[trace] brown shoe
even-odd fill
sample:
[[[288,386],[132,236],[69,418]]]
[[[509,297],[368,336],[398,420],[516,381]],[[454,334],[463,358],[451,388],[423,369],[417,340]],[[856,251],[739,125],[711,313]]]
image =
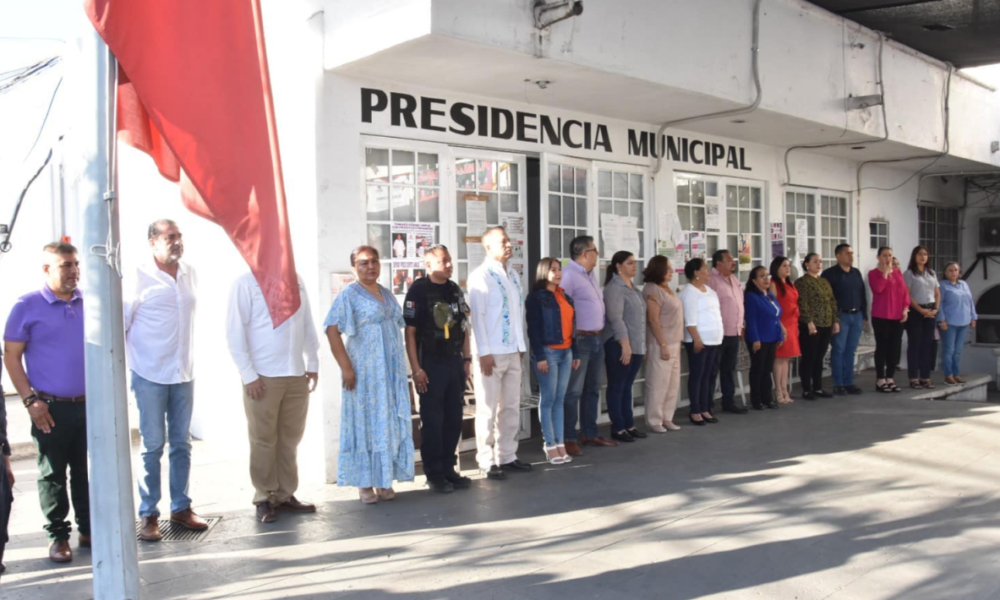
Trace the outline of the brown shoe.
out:
[[[72,561],[73,555],[70,545],[69,540],[59,540],[51,543],[49,550],[49,557],[52,562],[61,563],[66,563]]]
[[[78,543],[79,547],[84,548],[91,548],[91,535],[80,534],[78,538]]]
[[[277,509],[303,513],[316,513],[316,505],[306,502],[302,502],[297,499],[293,495],[283,502],[276,506]]]
[[[256,517],[259,522],[264,523],[271,523],[277,521],[278,517],[274,509],[269,502],[263,502],[256,505]]]
[[[208,529],[209,525],[207,521],[197,516],[190,507],[181,511],[171,513],[170,520],[190,530],[201,531]]]
[[[148,517],[143,517],[141,521],[141,528],[139,534],[140,540],[151,542],[157,542],[162,540],[162,534],[160,531],[158,524],[158,516],[150,516]]]
[[[598,436],[597,438],[588,438],[581,435],[580,440],[583,445],[590,445],[600,447],[615,447],[619,445],[618,442],[606,439],[602,436]]]
[[[572,441],[565,441],[565,449],[566,453],[570,456],[581,456],[584,454],[577,443]]]

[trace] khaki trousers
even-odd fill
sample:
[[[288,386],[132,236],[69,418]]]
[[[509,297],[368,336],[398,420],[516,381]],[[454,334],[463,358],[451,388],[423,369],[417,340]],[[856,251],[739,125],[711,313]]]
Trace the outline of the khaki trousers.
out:
[[[664,422],[672,422],[679,398],[681,357],[681,343],[674,343],[667,345],[671,358],[668,362],[661,359],[659,345],[653,337],[653,344],[647,344],[645,382],[645,418],[648,427],[661,427]]]
[[[476,431],[477,453],[476,459],[480,469],[487,470],[493,465],[505,464],[515,460],[518,446],[517,434],[520,428],[520,395],[522,370],[520,354],[516,352],[509,354],[493,354],[495,365],[489,377],[484,376],[476,359],[473,367],[476,402],[475,427]]]
[[[247,420],[250,445],[250,477],[255,490],[253,504],[269,502],[273,505],[281,504],[294,494],[298,486],[297,447],[304,435],[309,399],[308,378],[304,375],[285,377],[259,377],[266,387],[263,398],[256,400],[251,399],[243,385],[243,397]]]

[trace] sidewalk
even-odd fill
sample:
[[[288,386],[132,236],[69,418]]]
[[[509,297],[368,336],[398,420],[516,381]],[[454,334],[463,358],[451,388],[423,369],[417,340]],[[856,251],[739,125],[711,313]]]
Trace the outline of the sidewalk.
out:
[[[322,454],[317,447],[304,448],[302,498],[320,504],[316,515],[282,514],[280,522],[265,526],[253,520],[245,448],[196,442],[191,490],[199,514],[224,517],[204,542],[139,543],[143,598],[291,598],[524,599],[607,598],[925,599],[1000,598],[1000,580],[996,576],[1000,552],[1000,406],[995,392],[988,403],[913,400],[914,391],[891,395],[874,394],[871,373],[858,377],[865,395],[810,402],[799,400],[778,410],[719,416],[721,423],[704,427],[688,426],[682,410],[675,421],[684,429],[614,449],[586,449],[586,455],[561,468],[536,461],[535,471],[496,482],[477,477],[471,489],[444,496],[428,493],[422,480],[397,486],[398,500],[369,507],[360,504],[355,491],[321,483]],[[0,583],[4,600],[92,597],[89,551],[80,550],[67,567],[48,562],[35,490],[33,461],[16,463],[18,482],[6,563],[9,570]],[[540,441],[522,444],[521,458],[541,461]],[[471,474],[471,456],[461,465]]]

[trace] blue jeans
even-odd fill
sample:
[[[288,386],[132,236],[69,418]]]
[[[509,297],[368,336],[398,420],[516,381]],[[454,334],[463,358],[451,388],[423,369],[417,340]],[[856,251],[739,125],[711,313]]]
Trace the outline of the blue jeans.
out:
[[[632,353],[628,366],[621,363],[622,352],[620,343],[612,338],[605,343],[605,362],[607,373],[606,401],[610,420],[612,433],[634,428],[633,399],[633,384],[645,357],[641,354]]]
[[[190,507],[191,499],[187,496],[191,461],[190,425],[192,416],[194,382],[175,384],[159,384],[146,380],[133,371],[131,387],[135,395],[140,417],[140,431],[143,445],[142,456],[144,472],[139,481],[140,504],[139,517],[159,516],[157,505],[161,497],[161,460],[165,443],[169,440],[169,484],[171,500],[171,512],[178,512]]]
[[[851,313],[840,312],[840,332],[832,336],[831,353],[831,367],[835,387],[845,387],[854,385],[854,358],[863,328],[863,316],[861,312]]]
[[[597,425],[601,379],[604,363],[604,347],[600,340],[600,336],[578,336],[576,340],[577,350],[577,357],[580,362],[578,369],[571,372],[564,403],[564,429],[565,439],[575,440],[577,436],[577,421],[579,416],[581,434],[589,439],[597,438],[599,434]]]
[[[564,402],[572,368],[572,349],[554,349],[546,347],[544,351],[544,357],[548,366],[548,374],[538,371],[537,362],[532,365],[538,381],[540,390],[539,417],[544,441],[547,446],[553,446],[564,442]]]
[[[948,329],[940,331],[942,346],[942,366],[945,376],[954,376],[960,374],[960,362],[963,346],[969,329],[969,325],[961,326],[949,325]]]

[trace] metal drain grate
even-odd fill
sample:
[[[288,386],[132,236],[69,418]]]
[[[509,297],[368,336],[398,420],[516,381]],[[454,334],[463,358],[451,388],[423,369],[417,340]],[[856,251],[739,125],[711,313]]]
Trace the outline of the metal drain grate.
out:
[[[207,537],[217,523],[221,521],[221,517],[201,517],[210,524],[207,529],[200,531],[191,530],[168,519],[160,519],[158,522],[163,542],[194,542],[201,541]],[[138,536],[141,528],[141,520],[136,522],[136,534],[137,540],[142,541]]]

